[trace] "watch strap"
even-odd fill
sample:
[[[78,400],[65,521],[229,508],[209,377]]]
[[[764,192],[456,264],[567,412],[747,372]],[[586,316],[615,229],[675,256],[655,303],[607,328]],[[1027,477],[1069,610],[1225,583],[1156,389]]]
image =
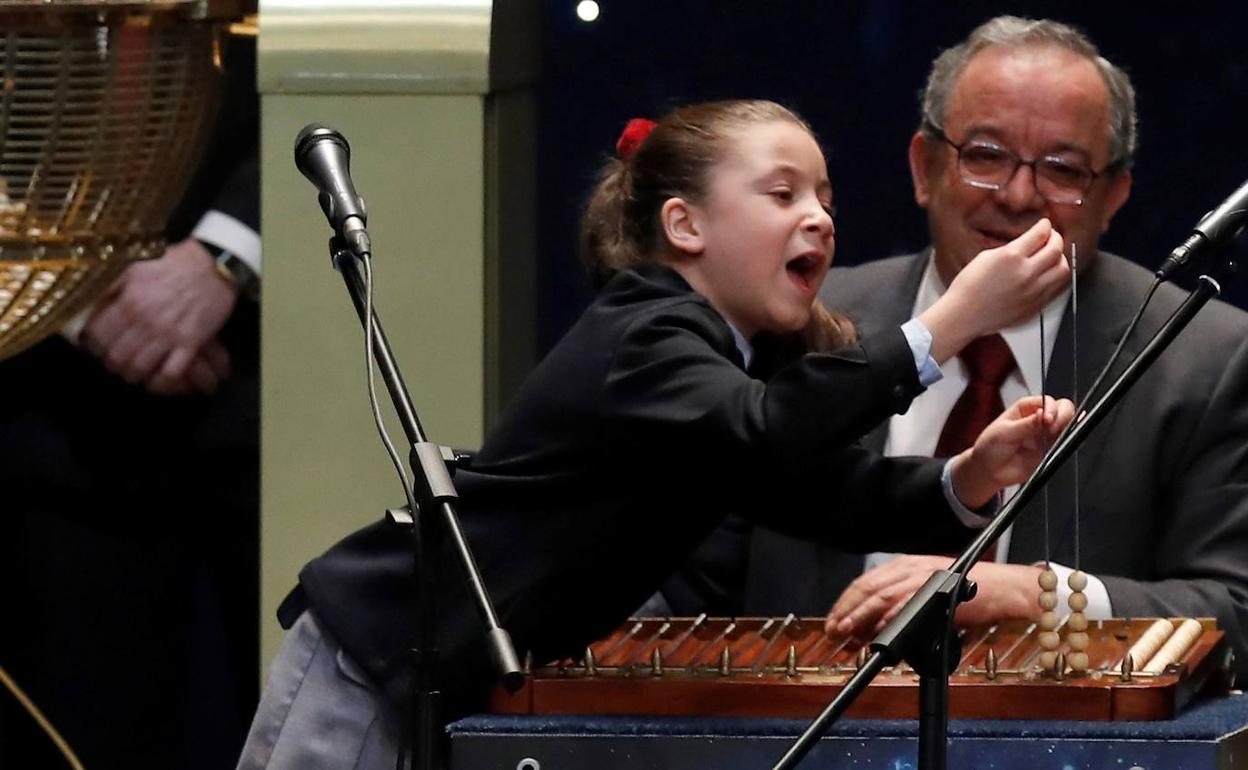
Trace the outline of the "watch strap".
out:
[[[228,249],[207,241],[199,241],[213,258],[217,271],[234,285],[240,294],[254,300],[258,300],[260,292],[260,280],[258,275],[246,261]]]

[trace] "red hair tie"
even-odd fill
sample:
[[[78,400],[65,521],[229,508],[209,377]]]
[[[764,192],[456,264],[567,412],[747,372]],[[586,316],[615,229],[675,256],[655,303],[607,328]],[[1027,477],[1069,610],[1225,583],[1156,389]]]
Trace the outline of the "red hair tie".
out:
[[[629,121],[623,130],[616,144],[616,155],[619,160],[627,162],[636,150],[657,125],[654,121],[642,118],[634,118]]]

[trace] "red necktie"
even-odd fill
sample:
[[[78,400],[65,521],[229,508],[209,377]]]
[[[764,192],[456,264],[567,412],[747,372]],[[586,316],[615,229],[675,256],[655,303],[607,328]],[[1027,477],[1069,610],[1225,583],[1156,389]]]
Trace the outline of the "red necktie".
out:
[[[1005,380],[1017,365],[1008,346],[998,333],[975,339],[963,349],[959,356],[967,369],[968,383],[949,415],[939,438],[934,457],[951,457],[973,445],[976,438],[1004,409],[1000,389]],[[981,557],[986,561],[994,561],[996,556],[996,543]]]
[[[976,338],[963,349],[959,356],[967,369],[968,379],[967,386],[950,412],[938,441],[934,457],[951,457],[972,446],[978,435],[1005,410],[999,389],[1016,366],[1013,356],[1003,338],[997,334]]]

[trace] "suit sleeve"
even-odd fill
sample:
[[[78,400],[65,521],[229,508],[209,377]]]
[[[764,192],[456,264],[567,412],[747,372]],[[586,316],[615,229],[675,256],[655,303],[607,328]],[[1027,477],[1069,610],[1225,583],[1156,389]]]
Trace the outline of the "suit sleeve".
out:
[[[236,225],[256,233],[260,231],[259,148],[259,99],[256,86],[255,38],[228,36],[224,42],[225,77],[220,107],[204,153],[186,192],[170,219],[167,233],[171,240],[179,240],[190,234],[202,221],[206,214],[216,212],[235,221]],[[235,243],[220,244],[239,251]]]
[[[231,170],[211,202],[210,210],[215,210],[231,217],[255,232],[259,232],[260,227],[259,220],[260,207],[259,202],[259,191],[260,187],[258,158],[254,146],[237,163]]]
[[[1162,455],[1158,487],[1164,490],[1163,510],[1171,512],[1153,555],[1155,580],[1136,580],[1110,575],[1096,575],[1105,583],[1116,616],[1214,616],[1234,646],[1242,680],[1248,672],[1248,340],[1241,338],[1227,359],[1211,390],[1204,389],[1203,384],[1175,385],[1193,393],[1182,406],[1195,412],[1194,420],[1175,420],[1175,425],[1191,425],[1185,430],[1163,425],[1157,436],[1179,451]]]
[[[765,383],[750,377],[727,358],[724,349],[732,343],[727,329],[713,311],[688,303],[633,323],[611,364],[603,398],[610,444],[622,451],[656,451],[679,447],[672,457],[689,485],[731,484],[743,514],[771,527],[835,543],[842,548],[940,547],[965,541],[968,533],[947,507],[940,486],[941,461],[912,458],[885,459],[852,443],[890,414],[905,408],[920,389],[910,348],[900,330],[895,329],[834,354],[809,354],[780,369]]]

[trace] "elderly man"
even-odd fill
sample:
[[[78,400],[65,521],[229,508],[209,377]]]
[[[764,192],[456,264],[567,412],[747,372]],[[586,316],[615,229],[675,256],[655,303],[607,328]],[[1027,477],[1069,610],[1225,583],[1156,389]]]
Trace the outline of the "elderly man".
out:
[[[1096,248],[1098,239],[1129,196],[1135,136],[1134,93],[1126,74],[1103,58],[1081,33],[1061,23],[1002,17],[987,22],[935,61],[923,97],[923,120],[908,149],[916,200],[928,215],[932,246],[924,252],[833,272],[825,283],[824,302],[848,314],[862,330],[895,323],[927,308],[976,253],[1012,239],[1041,217],[1048,217],[1078,254],[1078,320],[1067,293],[1043,310],[1045,338],[1042,354],[1039,318],[974,342],[944,366],[944,378],[864,441],[888,454],[945,455],[976,430],[967,417],[1041,390],[1042,366],[1047,362],[1046,392],[1063,396],[1082,395],[1105,362],[1152,281],[1149,271]],[[998,563],[981,562],[970,573],[980,586],[978,598],[960,609],[959,621],[973,623],[1037,616],[1038,578],[1045,560],[1059,573],[1064,611],[1067,576],[1075,567],[1089,573],[1088,616],[1213,616],[1229,635],[1244,673],[1248,611],[1248,315],[1215,301],[1153,367],[1084,446],[1077,468],[1069,462],[1050,485],[1047,517],[1041,499],[1032,504],[997,545]],[[751,537],[745,609],[753,612],[829,611],[827,625],[833,633],[867,636],[886,622],[933,570],[951,563],[946,555],[845,555],[759,529]],[[1126,350],[1131,355],[1183,298],[1168,285],[1159,292]]]

